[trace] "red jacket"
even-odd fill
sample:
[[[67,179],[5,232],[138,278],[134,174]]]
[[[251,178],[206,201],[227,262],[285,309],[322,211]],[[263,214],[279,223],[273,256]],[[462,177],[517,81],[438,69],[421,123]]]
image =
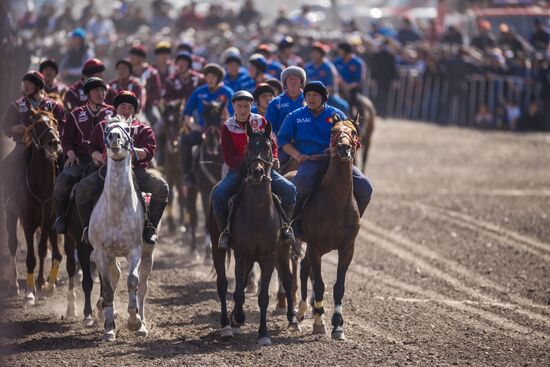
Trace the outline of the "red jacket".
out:
[[[160,99],[161,95],[161,85],[160,76],[156,68],[152,67],[151,65],[147,65],[143,70],[141,74],[133,74],[140,82],[144,86],[145,94],[145,102],[143,110],[147,110],[154,105],[157,104]]]
[[[65,95],[69,88],[69,87],[62,83],[56,80],[54,80],[51,86],[45,85],[44,89],[45,93],[50,94],[54,93],[62,97]]]
[[[193,70],[191,70],[187,78],[183,80],[180,79],[178,75],[174,74],[168,77],[164,85],[162,93],[162,98],[167,102],[175,100],[188,100],[194,90],[199,86],[205,84],[204,76],[200,73]]]
[[[12,127],[21,124],[28,126],[30,125],[31,115],[31,109],[32,105],[30,101],[27,97],[21,97],[9,106],[3,122],[3,130],[6,136],[12,138],[17,143],[22,143],[22,135],[14,135],[12,131]],[[62,134],[65,123],[65,116],[63,106],[51,99],[46,97],[42,97],[36,108],[42,110],[51,112],[57,120],[59,133]]]
[[[221,137],[222,151],[225,163],[229,166],[230,169],[237,169],[245,158],[247,150],[248,138],[246,131],[246,127],[237,122],[235,116],[233,116],[223,124]],[[267,123],[264,117],[260,115],[252,113],[249,118],[248,122],[252,127],[254,131],[263,131]],[[277,146],[272,136],[273,150],[273,157],[277,159],[278,155]]]
[[[87,101],[88,97],[84,92],[83,88],[86,80],[83,77],[81,80],[71,85],[64,98],[64,104],[66,112],[69,113],[76,108],[85,105]],[[107,90],[106,97],[105,101],[113,99],[117,94],[107,85]]]
[[[133,119],[131,127],[130,135],[134,140],[134,147],[144,149],[147,154],[145,158],[139,161],[133,161],[133,166],[138,167],[147,168],[148,162],[153,159],[156,149],[156,142],[154,133],[151,127],[135,119]],[[104,154],[106,153],[104,141],[104,130],[107,122],[105,119],[93,128],[89,150],[90,155],[96,151]]]
[[[69,115],[68,119],[61,138],[62,148],[65,153],[72,149],[78,156],[89,156],[89,146],[91,138],[91,134],[94,127],[102,121],[106,119],[107,116],[111,116],[115,114],[113,107],[108,105],[104,105],[94,114],[87,104],[73,110]]]
[[[130,91],[134,93],[138,99],[140,107],[144,105],[145,101],[145,97],[143,93],[143,87],[138,79],[132,76],[131,75],[126,83],[122,83],[118,80],[113,80],[109,82],[109,87],[114,93],[106,97],[105,104],[113,105],[114,101],[114,97],[122,90],[126,90]]]

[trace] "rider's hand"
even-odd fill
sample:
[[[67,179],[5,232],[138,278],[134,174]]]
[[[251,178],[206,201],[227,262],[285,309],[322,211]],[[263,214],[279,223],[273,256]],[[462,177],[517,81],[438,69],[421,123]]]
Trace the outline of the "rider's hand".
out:
[[[67,159],[65,162],[65,163],[64,167],[68,167],[74,164],[79,164],[79,158],[78,158],[73,150],[71,150],[67,152]]]
[[[23,135],[26,129],[24,125],[20,123],[12,127],[12,131],[14,134]]]
[[[279,159],[275,158],[277,159],[274,159],[273,163],[273,167],[276,171],[277,170],[280,168],[280,163]]]
[[[308,155],[301,155],[296,159],[300,164],[308,160],[310,160],[310,156]]]

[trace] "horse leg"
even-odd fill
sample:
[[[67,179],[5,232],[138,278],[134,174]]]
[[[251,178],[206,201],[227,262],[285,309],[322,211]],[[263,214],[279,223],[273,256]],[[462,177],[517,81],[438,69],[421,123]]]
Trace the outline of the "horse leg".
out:
[[[34,233],[33,229],[28,226],[24,226],[24,231],[27,244],[27,254],[26,259],[27,275],[26,286],[25,305],[35,305],[35,275],[34,271],[36,266],[36,258],[34,252]]]
[[[287,319],[289,323],[288,327],[297,330],[301,330],[298,320],[295,315],[294,311],[294,307],[292,289],[292,275],[290,271],[289,262],[289,250],[288,246],[280,246],[278,252],[278,266],[279,284],[279,288],[283,285],[283,296],[286,295],[287,311]],[[278,295],[279,298],[279,292]]]
[[[17,280],[18,275],[17,274],[16,258],[17,248],[18,243],[17,240],[17,223],[18,217],[12,214],[13,215],[6,215],[6,225],[8,236],[8,244],[10,252],[9,284],[9,294],[15,296],[19,295],[19,286]]]
[[[166,208],[166,216],[168,224],[169,232],[172,233],[174,232],[176,228],[175,221],[173,215],[173,208],[172,206],[174,193],[173,192],[173,185],[174,187],[172,174],[168,174],[166,178],[167,178],[167,182],[169,186],[168,202]]]
[[[189,215],[189,225],[191,232],[191,253],[196,256],[196,235],[198,219],[197,207],[196,205],[198,193],[195,188],[188,188],[188,194],[186,199],[187,203],[187,207]]]
[[[137,336],[147,336],[148,332],[146,326],[146,322],[144,308],[146,294],[148,289],[148,279],[153,266],[153,256],[154,247],[147,245],[145,245],[142,251],[141,257],[141,261],[139,269],[138,303],[138,309],[142,324],[141,328],[137,332]]]
[[[257,278],[257,270],[253,265],[251,270],[247,275],[246,279],[247,279],[246,289],[246,293],[249,294],[257,295],[258,293],[258,283],[262,280]]]
[[[234,297],[235,307],[232,313],[231,318],[231,322],[233,327],[238,329],[234,331],[238,331],[245,322],[246,318],[243,307],[245,301],[245,297],[244,290],[246,282],[246,277],[250,270],[252,264],[249,264],[249,262],[241,257],[236,257],[235,262],[235,274],[236,284],[234,293]]]
[[[310,258],[313,278],[313,287],[315,295],[315,302],[313,310],[314,314],[313,334],[326,334],[326,328],[324,318],[323,316],[324,312],[323,303],[323,299],[325,287],[322,277],[321,268],[321,256],[315,248],[310,254]]]
[[[101,288],[102,306],[104,314],[104,327],[103,340],[108,341],[116,341],[114,310],[113,306],[114,298],[114,287],[112,286],[112,282],[110,268],[110,263],[114,260],[107,257],[107,254],[103,253],[96,257],[98,262],[97,264],[101,280]]]
[[[226,250],[217,250],[217,243],[212,243],[212,253],[214,268],[216,272],[216,279],[217,291],[221,307],[221,312],[220,323],[222,328],[221,335],[222,339],[228,340],[233,338],[234,335],[227,312],[227,291],[228,283],[226,275],[225,262],[226,254]]]
[[[209,248],[211,242],[209,229],[210,227],[209,221],[210,219],[208,215],[209,209],[210,193],[213,188],[209,186],[207,189],[202,188],[201,193],[201,199],[203,211],[205,214],[205,234],[204,245],[205,261],[205,265],[208,261],[208,254],[210,253]]]
[[[280,259],[276,264],[277,278],[278,282],[277,299],[277,303],[275,311],[275,314],[280,315],[285,314],[286,310],[287,310],[286,293],[284,286],[284,280],[283,273],[281,267],[285,265],[281,263]],[[283,248],[285,246],[280,246]]]
[[[139,284],[139,269],[141,258],[141,253],[142,251],[141,246],[133,249],[128,256],[128,264],[129,266],[127,282],[128,292],[128,307],[129,317],[127,323],[127,328],[131,331],[136,331],[140,329],[142,325],[141,318],[138,312],[137,291]]]
[[[268,257],[270,258],[260,264],[261,274],[261,283],[260,290],[258,298],[258,305],[260,308],[260,324],[258,332],[259,334],[258,344],[262,346],[267,346],[271,345],[271,341],[268,334],[267,327],[267,310],[269,302],[269,286],[275,265],[276,260],[272,257]]]
[[[44,275],[44,262],[47,255],[47,232],[43,226],[40,231],[40,237],[38,245],[39,265],[39,270],[36,283],[37,292],[43,296],[42,292],[46,283]]]
[[[301,298],[296,316],[299,322],[304,321],[305,315],[309,310],[309,306],[307,302],[307,295],[308,281],[311,269],[310,256],[310,250],[308,246],[304,257],[301,262],[300,271],[300,277],[301,287],[300,285],[301,293]]]
[[[292,269],[291,268],[292,276],[292,291],[291,291],[293,299],[293,303],[296,304],[298,303],[298,296],[297,298],[298,288],[299,275],[298,266],[298,258],[293,258],[291,259]]]
[[[76,299],[76,295],[74,285],[74,278],[76,271],[76,261],[74,256],[75,246],[75,241],[67,235],[65,235],[64,250],[67,257],[66,264],[66,269],[68,274],[69,280],[69,286],[67,298],[67,303],[66,318],[70,319],[76,317],[76,307],[75,303]]]
[[[332,318],[332,324],[333,328],[332,333],[332,338],[336,340],[344,340],[345,338],[343,327],[342,304],[342,300],[345,290],[345,276],[352,259],[354,251],[353,247],[351,246],[344,249],[340,249],[338,252],[338,258],[337,275],[333,290],[335,309]]]
[[[93,287],[93,280],[91,268],[91,262],[90,258],[93,248],[88,244],[80,242],[77,248],[77,253],[83,276],[82,279],[82,287],[84,295],[84,321],[83,323],[85,327],[92,327],[94,324],[92,313],[91,296],[92,291]]]
[[[52,230],[48,230],[48,235],[52,250],[52,265],[48,279],[48,284],[47,282],[46,290],[49,295],[53,294],[58,277],[60,264],[62,260],[62,256],[60,250],[59,251],[58,237],[56,232]]]

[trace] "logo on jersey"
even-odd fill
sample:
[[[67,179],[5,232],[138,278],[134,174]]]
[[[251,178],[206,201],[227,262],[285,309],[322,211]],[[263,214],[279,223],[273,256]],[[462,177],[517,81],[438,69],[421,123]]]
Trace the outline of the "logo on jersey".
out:
[[[27,104],[23,101],[21,101],[18,106],[18,110],[20,113],[24,113],[29,111]]]
[[[83,110],[79,112],[78,119],[77,118],[78,123],[82,123],[88,121],[88,116],[86,112],[86,111]]]
[[[357,70],[356,66],[354,65],[350,65],[349,68],[350,71],[353,72]]]
[[[297,118],[297,123],[307,123],[311,122],[311,118],[307,117],[309,118]]]
[[[88,97],[85,94],[83,90],[84,89],[79,89],[79,97],[80,101],[87,101]]]

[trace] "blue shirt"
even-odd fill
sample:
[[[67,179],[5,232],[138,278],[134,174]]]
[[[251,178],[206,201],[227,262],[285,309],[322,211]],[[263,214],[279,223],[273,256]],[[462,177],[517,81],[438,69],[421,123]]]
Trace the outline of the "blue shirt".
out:
[[[355,55],[353,55],[349,62],[346,63],[340,56],[334,60],[334,64],[340,75],[345,82],[349,84],[357,82],[362,83],[366,74],[366,68],[364,63],[362,59]]]
[[[292,100],[284,91],[283,93],[271,100],[268,106],[265,117],[268,122],[272,125],[272,129],[275,134],[277,134],[282,125],[284,120],[289,113],[294,111],[306,105],[303,94],[304,93],[300,94],[296,100]]]
[[[230,116],[234,114],[233,107],[230,101],[234,91],[225,85],[220,86],[217,90],[213,92],[208,89],[208,85],[204,85],[194,90],[186,104],[183,113],[184,116],[193,116],[197,111],[198,124],[204,127],[205,123],[203,116],[204,106],[202,101],[216,101],[225,102]]]
[[[224,80],[224,85],[231,89],[235,92],[240,90],[244,90],[248,91],[252,93],[255,89],[256,85],[255,81],[248,75],[248,72],[242,73],[240,72],[238,76],[234,79],[230,79],[230,76],[227,74]]]
[[[272,60],[268,62],[268,64],[267,73],[271,75],[274,78],[280,80],[280,76],[283,70],[283,67],[281,63],[275,60]]]
[[[324,59],[322,63],[318,67],[312,62],[307,63],[304,68],[306,72],[308,82],[311,81],[321,81],[327,88],[334,87],[334,82],[335,68],[333,64],[328,61],[329,60]]]
[[[318,154],[322,154],[330,145],[332,122],[333,115],[337,114],[342,120],[347,118],[342,111],[334,107],[325,104],[325,109],[319,116],[315,116],[307,106],[294,111],[286,117],[277,137],[278,141],[278,146],[282,148],[286,144],[292,143],[299,152],[306,155]]]

